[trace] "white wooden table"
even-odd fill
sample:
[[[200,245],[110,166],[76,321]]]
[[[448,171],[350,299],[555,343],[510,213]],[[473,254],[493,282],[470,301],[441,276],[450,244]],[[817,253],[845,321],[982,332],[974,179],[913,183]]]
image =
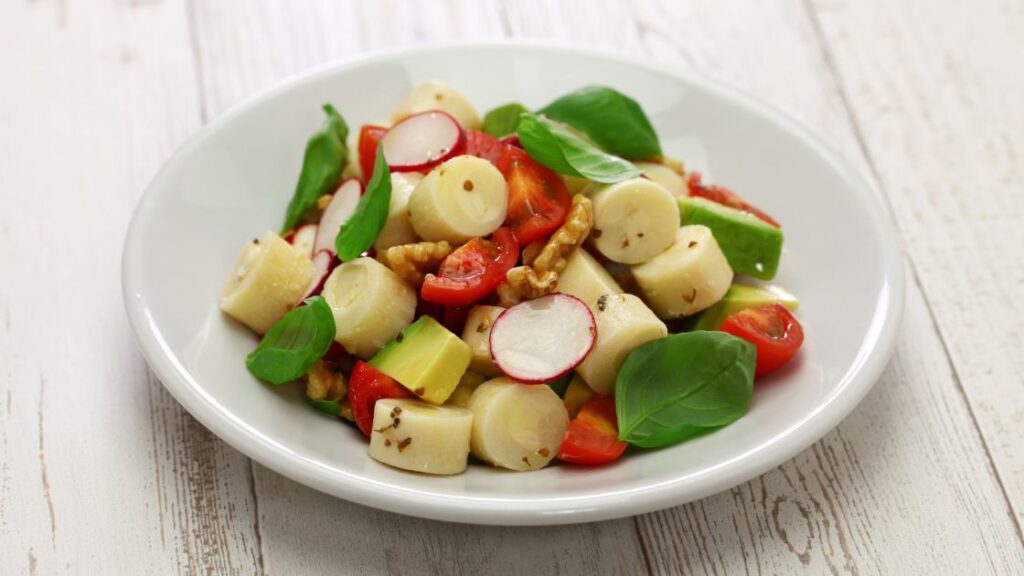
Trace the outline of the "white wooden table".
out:
[[[1024,83],[1024,3],[1020,0],[933,1],[795,0],[620,2],[360,2],[248,0],[5,0],[0,12],[0,574],[24,574],[576,573],[769,574],[1024,574]],[[564,39],[687,64],[763,98],[817,130],[876,180],[895,212],[909,262],[908,306],[899,348],[882,380],[849,418],[812,448],[760,478],[700,502],[634,518],[580,526],[514,529],[461,526],[395,516],[325,496],[255,464],[205,431],[161,388],[135,349],[122,307],[119,284],[121,244],[134,203],[163,160],[202,124],[264,87],[307,67],[370,49],[457,38],[522,36]]]

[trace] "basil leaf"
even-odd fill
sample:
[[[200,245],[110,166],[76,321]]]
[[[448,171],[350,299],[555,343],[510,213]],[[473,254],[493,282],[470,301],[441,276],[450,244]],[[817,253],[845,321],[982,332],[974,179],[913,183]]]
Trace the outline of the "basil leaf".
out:
[[[614,183],[639,176],[641,172],[636,166],[621,158],[606,153],[585,141],[566,127],[541,115],[527,113],[522,115],[517,131],[521,143],[531,157],[539,163],[559,173],[583,178],[602,183]]]
[[[391,183],[389,167],[384,158],[382,144],[378,142],[374,168],[365,192],[352,214],[340,227],[335,240],[335,245],[338,257],[343,261],[355,259],[371,247],[386,222],[389,210],[391,193]]]
[[[519,124],[521,115],[529,110],[521,104],[517,103],[509,103],[491,110],[485,114],[482,125],[482,131],[495,137],[500,138],[515,133]]]
[[[311,400],[310,403],[316,409],[336,416],[340,414],[341,407],[340,406],[340,401],[336,400]]]
[[[311,366],[327,352],[335,337],[336,330],[333,314],[329,306],[321,296],[315,296],[305,301],[304,305],[290,311],[267,332],[255,350],[246,357],[246,365],[250,372],[257,377],[272,384],[280,384],[292,381],[306,374]]]
[[[630,159],[642,159],[660,155],[661,149],[657,135],[650,121],[638,103],[631,98],[611,88],[598,86],[583,88],[560,98],[539,111],[544,114],[580,130],[605,151]]]
[[[350,130],[344,120],[331,104],[324,104],[323,109],[327,115],[327,119],[319,131],[308,140],[305,151],[302,169],[294,194],[288,206],[282,232],[293,229],[307,212],[316,205],[318,198],[333,191],[339,184],[348,153],[346,141]]]
[[[746,413],[752,396],[756,353],[754,345],[724,332],[697,331],[674,335],[644,344],[632,351],[621,368],[616,384],[616,410],[621,440],[643,447],[666,446],[732,423]]]

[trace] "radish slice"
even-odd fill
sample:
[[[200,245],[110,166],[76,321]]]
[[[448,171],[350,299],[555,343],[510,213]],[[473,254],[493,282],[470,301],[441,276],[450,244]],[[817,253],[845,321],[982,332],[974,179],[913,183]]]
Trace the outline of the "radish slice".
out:
[[[323,250],[316,253],[312,258],[313,268],[313,276],[310,284],[306,292],[302,297],[299,302],[300,303],[313,296],[320,294],[323,288],[326,279],[333,270],[339,263],[333,250]]]
[[[508,376],[521,382],[536,383],[552,381],[572,370],[583,361],[593,346],[597,332],[595,320],[588,306],[576,297],[561,293],[556,293],[515,305],[500,314],[492,326],[489,342],[491,355],[497,366]]]
[[[317,238],[318,224],[306,224],[299,227],[291,236],[289,240],[296,250],[312,258],[314,254],[314,246]]]
[[[409,116],[388,130],[381,140],[385,157],[391,170],[396,172],[425,171],[439,163],[455,155],[463,148],[464,134],[458,122],[445,112],[433,110]]]
[[[322,251],[335,252],[335,240],[341,225],[353,214],[362,194],[362,187],[359,181],[355,179],[349,179],[342,183],[333,196],[330,203],[325,210],[320,221],[313,249],[314,255]]]

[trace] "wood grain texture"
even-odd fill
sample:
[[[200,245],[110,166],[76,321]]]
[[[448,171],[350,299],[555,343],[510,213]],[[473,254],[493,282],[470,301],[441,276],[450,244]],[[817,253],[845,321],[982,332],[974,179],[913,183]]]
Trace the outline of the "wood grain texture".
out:
[[[1019,531],[1024,519],[1024,352],[1024,191],[1024,80],[1021,57],[1024,52],[1024,5],[1017,1],[943,2],[938,10],[932,2],[899,2],[880,10],[865,2],[828,1],[812,2],[821,34],[832,50],[832,63],[879,180],[890,195],[908,250],[961,385],[1014,509]]]
[[[27,574],[81,573],[178,574],[424,573],[811,574],[1023,574],[1024,547],[1019,528],[1024,508],[1024,354],[1024,306],[1013,297],[1024,294],[1024,207],[1023,6],[1011,0],[880,3],[843,0],[570,2],[532,1],[122,0],[86,4],[54,0],[21,0],[0,4],[0,36],[17,49],[0,51],[0,69],[15,80],[0,95],[0,467],[0,572]],[[795,459],[751,482],[702,501],[637,518],[561,528],[481,528],[418,520],[377,511],[320,494],[250,462],[197,424],[152,377],[131,341],[119,298],[119,248],[132,206],[159,164],[205,121],[292,72],[362,51],[434,40],[498,36],[537,37],[581,42],[688,65],[758,95],[812,127],[877,180],[894,208],[913,266],[906,321],[895,358],[873,392],[838,428]]]
[[[0,400],[0,573],[54,574],[252,573],[259,560],[247,460],[209,435],[151,377],[132,341],[120,300],[120,252],[125,228],[137,197],[160,164],[199,124],[197,89],[183,2],[156,3],[4,2],[0,7],[0,35],[6,40],[0,63],[9,82],[0,93],[0,282]]]

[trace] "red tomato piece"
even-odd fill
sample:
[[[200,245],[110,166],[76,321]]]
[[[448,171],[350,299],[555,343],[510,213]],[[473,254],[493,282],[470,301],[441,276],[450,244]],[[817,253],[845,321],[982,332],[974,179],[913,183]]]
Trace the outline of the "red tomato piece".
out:
[[[698,173],[694,172],[689,175],[688,181],[689,195],[699,197],[752,214],[763,221],[777,228],[781,228],[780,224],[765,212],[752,205],[730,190],[716,185],[707,186],[701,183],[702,176]]]
[[[385,127],[374,125],[365,125],[361,128],[358,143],[358,154],[364,183],[369,180],[372,175],[378,143],[389,130]]]
[[[496,165],[507,146],[497,139],[489,134],[479,131],[470,129],[465,131],[465,154],[475,156],[487,160],[493,164]]]
[[[607,395],[596,395],[585,403],[578,414],[570,423],[562,442],[558,458],[569,463],[588,465],[598,465],[608,463],[619,458],[628,445],[618,438],[618,432],[614,398]]]
[[[474,238],[447,256],[441,265],[437,275],[428,274],[421,289],[421,298],[426,301],[453,307],[465,307],[477,302],[495,291],[504,280],[508,271],[516,264],[519,256],[519,246],[513,233],[509,228],[501,227],[492,234],[491,242],[482,238]]]
[[[374,407],[377,400],[389,398],[414,398],[413,394],[396,381],[365,362],[359,361],[354,368],[349,383],[348,396],[356,423],[361,432],[368,437],[371,436]]]
[[[525,245],[548,236],[564,223],[572,204],[572,197],[560,176],[531,159],[524,150],[509,145],[498,160],[497,167],[505,177],[508,187],[508,211],[505,225],[511,227],[521,245]]]
[[[726,318],[719,329],[753,343],[756,348],[756,362],[755,377],[760,377],[777,369],[786,363],[796,354],[803,342],[804,336],[802,327],[795,317],[782,304],[771,304],[766,306],[742,310]]]

